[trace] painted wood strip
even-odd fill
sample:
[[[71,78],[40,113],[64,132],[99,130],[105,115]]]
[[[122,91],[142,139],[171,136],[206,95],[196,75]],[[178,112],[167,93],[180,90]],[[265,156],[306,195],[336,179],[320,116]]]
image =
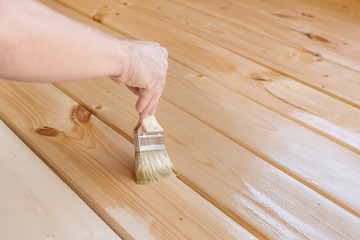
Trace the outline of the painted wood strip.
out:
[[[223,190],[222,182],[237,183],[233,185],[238,186],[238,182],[242,183],[242,181],[231,181],[231,179],[227,178],[231,171],[225,171],[228,175],[219,173],[221,180],[217,180],[214,182],[221,182],[220,186],[224,197],[228,196],[236,196],[229,199],[240,199],[240,201],[230,202],[230,204],[225,204],[225,206],[231,206],[238,212],[239,212],[254,225],[258,226],[265,233],[269,232],[273,238],[279,237],[285,239],[298,236],[302,238],[311,237],[320,238],[335,238],[340,237],[332,235],[333,227],[333,223],[338,231],[346,235],[345,237],[355,238],[359,235],[352,229],[356,229],[357,221],[358,218],[354,218],[350,213],[350,235],[348,229],[338,225],[338,215],[342,215],[344,212],[346,216],[348,216],[346,212],[337,207],[327,200],[317,195],[309,189],[298,183],[300,187],[294,187],[293,182],[297,182],[287,176],[280,173],[279,177],[272,176],[273,171],[263,172],[264,168],[263,161],[258,161],[262,163],[254,168],[261,172],[255,172],[254,179],[259,179],[259,176],[270,174],[265,180],[266,181],[258,186],[249,185],[250,180],[246,179],[245,189],[250,191],[250,194],[246,191],[242,191],[243,194],[237,194],[239,191],[234,192],[234,194],[230,195],[227,188]],[[218,159],[233,159],[236,155],[238,151],[231,151],[235,143],[227,142],[220,144],[225,138],[219,134],[214,135],[213,130],[201,130],[205,126],[197,121],[189,121],[186,117],[183,123],[184,125],[193,127],[193,129],[199,129],[202,131],[193,133],[191,130],[192,135],[189,134],[189,130],[185,129],[178,129],[178,125],[174,126],[174,122],[179,121],[179,119],[184,120],[180,117],[188,116],[182,113],[179,115],[172,111],[177,109],[170,106],[165,112],[171,114],[172,118],[169,119],[168,128],[171,129],[171,127],[176,129],[180,132],[180,142],[182,141],[188,144],[185,137],[181,137],[184,134],[191,137],[188,139],[199,139],[198,135],[207,137],[202,139],[205,146],[209,145],[209,149],[213,149],[214,152],[217,149],[225,149],[219,153],[213,153],[209,154],[207,150],[198,152],[195,156],[202,160],[209,161],[212,166],[219,167],[220,170],[225,168],[215,161],[210,161],[217,158],[211,156],[219,156]],[[116,94],[111,97],[119,104],[120,96],[118,90],[115,86],[110,86],[109,89],[97,88],[98,94],[102,92],[109,95]],[[319,204],[323,207],[325,203],[325,216],[318,216],[318,214],[322,215],[322,210],[316,211],[316,218],[320,217],[314,221],[309,223],[306,219],[307,224],[302,223],[302,219],[307,217],[315,213],[311,210],[313,207],[318,208]],[[237,162],[246,157],[242,156],[234,162],[243,167],[241,172],[239,170],[240,177],[247,176],[251,172],[255,171],[249,165],[244,162]],[[102,109],[107,112],[111,112],[111,109],[105,105],[101,105],[102,96],[93,106],[100,110]],[[328,218],[330,209],[334,208],[340,211],[336,213],[336,223],[332,221],[332,217]],[[118,125],[121,119],[123,125],[127,117],[121,115],[117,117],[114,117]],[[255,203],[260,201],[260,204],[251,205],[251,201],[246,201],[246,194],[251,195],[250,198],[255,199]],[[194,174],[189,176],[198,175],[199,172],[206,173],[203,166],[197,168],[202,171],[193,170]],[[310,210],[308,206],[309,202],[316,201],[316,199],[321,199],[326,201],[317,204],[311,204]],[[185,159],[190,159],[195,154],[190,154],[180,158],[179,162],[181,162]],[[207,195],[211,200],[211,196],[209,193],[213,194],[216,190],[212,190],[207,189],[207,193],[203,192],[202,194]],[[272,220],[272,217],[268,217],[267,211],[274,213],[278,217]],[[282,194],[277,192],[277,188],[275,186],[283,188],[285,192]],[[207,181],[213,178],[204,178],[203,182],[212,187],[212,185]],[[242,204],[243,202],[246,210],[242,209],[236,209],[236,204],[238,204],[240,208]],[[233,167],[238,165],[234,164],[229,164],[228,168],[234,171]],[[129,100],[130,96],[125,98],[124,102],[130,102],[134,100]],[[275,182],[274,186],[269,186],[268,183],[273,181]],[[132,109],[132,104],[126,107],[125,109]],[[277,170],[268,165],[275,173]],[[191,171],[191,168],[183,168],[187,171]],[[175,146],[174,151],[179,151],[177,146]],[[304,200],[304,201],[297,200],[297,196]],[[287,227],[285,231],[283,226],[282,228],[283,223]],[[187,180],[183,175],[182,177],[183,181]],[[248,215],[246,207],[250,208]],[[268,192],[265,191],[261,188],[263,186]],[[301,191],[302,188],[306,189],[305,192]],[[104,79],[99,81],[104,84]],[[86,89],[84,84],[81,89]],[[265,226],[263,226],[262,222],[266,222]],[[226,182],[223,178],[230,180]],[[281,179],[287,179],[287,181],[282,181]],[[217,206],[223,208],[222,204]],[[259,208],[259,206],[266,206],[263,208]],[[308,209],[305,213],[303,209]],[[227,213],[231,215],[231,210]],[[202,146],[200,144],[194,147]],[[254,159],[258,159],[256,157],[252,156]],[[286,197],[283,200],[281,196]],[[330,230],[327,225],[330,224]],[[200,188],[196,189],[201,192]],[[288,194],[284,193],[289,190]],[[100,116],[102,114],[95,113]],[[218,140],[214,144],[214,140]],[[298,203],[302,201],[302,205]],[[296,212],[300,210],[300,214]],[[158,112],[161,116],[161,111]],[[353,219],[356,222],[353,224]],[[193,141],[197,143],[200,141]],[[234,172],[237,174],[238,170]],[[299,196],[295,194],[300,193]],[[294,197],[288,197],[288,195],[292,196]],[[180,155],[176,154],[175,157]],[[238,145],[235,145],[238,149]],[[261,194],[264,192],[267,194]],[[194,153],[194,151],[189,152]],[[266,214],[263,213],[264,210]]]
[[[0,239],[7,240],[60,239],[66,240],[79,239],[110,239],[120,239],[79,197],[38,158],[6,125],[0,119],[0,235]]]
[[[304,123],[313,129],[317,129],[329,136],[335,137],[337,142],[343,143],[355,151],[360,152],[360,112],[356,107],[351,107],[321,93],[313,90],[285,76],[255,64],[244,61],[237,61],[238,65],[242,65],[243,69],[241,69],[242,84],[239,83],[238,79],[231,81],[225,76],[221,75],[219,79],[220,83],[258,102],[267,106],[284,115],[293,119]],[[254,27],[258,26],[268,30],[270,28],[263,23],[263,19],[258,18],[254,12],[247,11],[230,2],[220,1],[213,1],[211,2],[198,0],[196,1],[181,1],[195,8],[208,10],[215,14],[220,8],[223,13],[216,14],[218,16],[223,15],[234,22],[249,22],[247,20],[252,20],[257,21],[250,25]],[[173,16],[174,22],[178,19],[182,21],[184,13],[188,11],[186,8],[176,9],[180,6],[162,1],[153,1],[145,3],[140,0],[134,0],[129,4],[132,8],[141,9],[154,16],[159,17],[165,21]],[[277,28],[286,34],[288,29],[282,29],[276,26],[274,32]],[[360,66],[360,58],[355,63],[356,66]],[[338,82],[337,85],[340,90],[343,85]],[[179,15],[174,15],[173,12],[177,12],[182,13]],[[326,88],[325,82],[320,88]],[[332,47],[330,53],[336,51]],[[358,87],[353,89],[360,89],[360,81]],[[302,49],[307,49],[303,45]],[[222,63],[227,63],[225,59]],[[337,73],[336,77],[341,77]],[[339,120],[339,115],[343,116]],[[330,75],[324,75],[325,78]],[[229,15],[226,10],[230,11]],[[253,14],[253,18],[249,19]]]
[[[238,143],[265,159],[272,164],[324,195],[331,199],[358,216],[360,211],[357,201],[360,195],[358,184],[360,180],[359,169],[359,155],[328,140],[282,117],[217,84],[205,77],[200,77],[197,73],[177,64],[177,70],[173,70],[170,63],[170,74],[177,72],[176,77],[168,81],[167,88],[171,88],[170,92],[164,91],[164,97],[169,101]],[[93,108],[97,105],[100,97],[107,98],[105,94],[95,92],[88,94],[82,90],[84,86],[62,84],[61,87],[75,98]],[[113,118],[118,110],[101,118],[122,132],[130,128],[116,122]],[[98,92],[99,86],[88,85],[86,92],[92,88]],[[186,76],[181,79],[177,80],[180,76]],[[100,113],[95,108],[96,114]],[[352,187],[348,188],[349,183]],[[104,115],[109,113],[105,111]]]
[[[282,43],[293,47],[300,50],[306,51],[318,57],[318,60],[324,58],[351,68],[360,72],[360,59],[359,55],[360,51],[359,45],[360,35],[360,31],[356,31],[360,24],[351,24],[345,21],[340,21],[336,18],[325,19],[316,11],[309,11],[298,8],[285,8],[279,5],[277,8],[275,3],[269,4],[268,2],[256,1],[229,1],[225,0],[217,1],[206,1],[200,0],[192,1],[189,0],[185,1],[176,1],[198,11],[204,12],[259,33],[267,38],[271,38]],[[139,6],[152,10],[154,10],[150,4],[140,4],[141,0],[137,0]],[[168,3],[166,11],[172,12],[172,8]],[[353,27],[354,31],[344,31],[344,29],[352,29]],[[214,23],[214,28],[216,28],[216,23]],[[271,7],[267,8],[268,4]],[[189,25],[193,24],[190,21]]]
[[[135,184],[133,173],[134,169],[134,154],[133,145],[56,88],[48,84],[35,84],[11,82],[1,80],[0,85],[0,117],[15,130],[18,135],[59,175],[63,178],[102,219],[117,233],[125,239],[253,239],[252,235],[176,178],[173,178],[158,184],[148,185],[139,185]],[[121,118],[116,119],[121,122]]]
[[[159,41],[169,49],[171,57],[176,59],[195,69],[204,75],[233,90],[267,106],[284,115],[319,130],[327,135],[334,138],[353,149],[359,149],[359,126],[358,109],[343,104],[322,94],[294,81],[290,78],[231,53],[220,47],[195,36],[169,26],[165,27],[162,23],[148,18],[141,14],[131,14],[130,9],[119,7],[115,4],[89,6],[89,0],[83,5],[78,1],[70,3],[75,4],[90,17],[99,8],[103,10],[103,22],[119,30],[126,30],[127,34],[139,39],[147,39]],[[283,94],[279,95],[265,86],[276,85],[277,90],[282,85]],[[340,72],[333,76],[339,80],[334,85],[339,90],[344,87],[347,83],[340,84]],[[327,88],[328,84],[325,79],[320,87]],[[309,100],[304,103],[302,95],[306,96]],[[294,89],[302,94],[293,95]],[[348,129],[345,138],[343,133],[343,129]],[[326,74],[322,78],[330,78]],[[132,27],[126,27],[132,22]],[[355,117],[343,116],[348,114]],[[151,26],[150,22],[157,22]],[[294,87],[288,89],[289,84]],[[177,37],[180,31],[181,38]],[[136,15],[137,19],[130,17]],[[142,25],[143,29],[137,30]],[[311,109],[306,110],[311,104]],[[354,75],[353,81],[357,80]],[[327,105],[321,107],[322,103]],[[355,88],[348,86],[353,90]],[[339,122],[339,113],[341,117]]]
[[[215,18],[196,11],[185,10],[179,4],[176,13],[186,12],[186,16],[181,19],[171,12],[168,16],[161,21],[148,15],[147,11],[142,11],[132,8],[130,3],[125,5],[112,0],[106,0],[76,1],[62,0],[60,1],[74,7],[91,17],[95,17],[99,21],[106,25],[137,38],[155,40],[160,42],[170,50],[173,57],[202,72],[207,73],[221,69],[222,78],[229,79],[229,75],[238,79],[242,66],[238,63],[242,59],[232,52],[227,51],[215,44],[218,44],[255,61],[294,77],[298,80],[321,91],[337,97],[360,108],[360,98],[358,92],[360,73],[346,68],[342,68],[337,64],[317,56],[309,51],[297,49],[274,40],[267,38],[245,28],[241,28],[228,22],[219,21]],[[181,31],[177,27],[195,34],[213,42],[214,44],[194,36]],[[138,30],[139,26],[148,31]]]
[[[239,223],[245,221],[264,235],[271,239],[316,238],[337,238],[336,234],[322,232],[326,229],[336,228],[335,232],[352,232],[360,222],[359,218],[343,211],[326,198],[320,197],[317,193],[265,162],[207,126],[170,105],[166,101],[162,101],[157,112],[157,117],[161,125],[165,130],[166,145],[172,160],[180,173],[180,179],[196,190]],[[291,144],[284,146],[284,141],[276,142],[270,147],[268,136],[263,134],[267,131],[271,132],[272,127],[279,128],[284,122],[273,123],[260,116],[254,117],[253,113],[261,114],[256,107],[251,110],[244,110],[244,114],[254,111],[247,119],[242,120],[235,118],[241,126],[243,133],[236,132],[243,141],[263,148],[263,152],[269,156],[286,164],[295,171],[299,171],[304,174],[299,177],[326,187],[330,194],[338,194],[339,201],[353,201],[352,206],[357,207],[359,172],[352,169],[358,169],[360,163],[358,155],[352,155],[353,163],[352,168],[343,169],[342,163],[336,163],[329,157],[325,158],[321,152],[314,154],[313,149],[304,148],[304,153],[298,149],[298,161],[295,156],[287,154],[285,149],[292,146],[294,150],[302,147],[290,140]],[[132,110],[135,100],[125,87],[121,86],[117,88],[110,79],[98,79],[95,84],[91,82],[85,82],[81,85],[73,83],[62,84],[61,88],[66,92],[85,104],[98,116],[119,131],[127,134],[130,139],[131,133],[130,127],[136,119],[136,114],[127,117],[125,113]],[[244,127],[243,121],[252,122],[266,128],[263,133]],[[232,128],[237,125],[223,115],[215,114],[216,121],[221,121]],[[331,220],[340,217],[352,226],[348,229],[340,226]],[[187,99],[199,111],[206,103],[198,103],[184,93],[183,98]],[[293,126],[287,126],[281,136],[287,135]],[[351,152],[342,151],[336,154],[346,154],[345,159],[351,156]],[[214,113],[213,109],[205,107],[205,111]],[[270,148],[275,146],[279,149],[277,153]],[[294,135],[304,135],[299,129]],[[355,237],[360,233],[353,233],[350,237]],[[221,102],[222,106],[226,108],[226,103]],[[337,180],[330,183],[333,177]],[[312,157],[306,160],[307,155]],[[338,172],[342,177],[337,176]],[[332,186],[337,183],[337,187]],[[341,186],[341,190],[336,189]]]

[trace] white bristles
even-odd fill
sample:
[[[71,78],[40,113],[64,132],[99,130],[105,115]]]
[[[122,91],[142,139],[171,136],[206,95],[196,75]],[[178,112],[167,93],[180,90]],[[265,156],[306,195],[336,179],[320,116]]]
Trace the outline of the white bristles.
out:
[[[147,184],[152,182],[156,182],[168,177],[177,175],[176,171],[166,151],[167,150],[155,150],[151,151],[135,152],[135,171],[136,183],[141,184]]]

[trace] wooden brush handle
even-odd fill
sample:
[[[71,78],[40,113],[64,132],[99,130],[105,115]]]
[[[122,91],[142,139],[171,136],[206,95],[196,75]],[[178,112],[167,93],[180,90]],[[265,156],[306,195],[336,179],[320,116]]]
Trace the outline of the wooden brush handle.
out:
[[[139,119],[139,120],[134,130],[134,131],[139,132],[158,132],[163,131],[163,130],[157,121],[155,117],[156,116],[148,116],[144,119]]]

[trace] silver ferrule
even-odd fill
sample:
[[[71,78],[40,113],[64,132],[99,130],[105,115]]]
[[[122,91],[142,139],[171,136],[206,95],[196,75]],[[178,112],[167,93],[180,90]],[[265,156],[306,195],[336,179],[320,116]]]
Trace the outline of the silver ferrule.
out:
[[[153,151],[156,150],[165,150],[164,136],[162,131],[160,132],[139,133],[135,132],[134,135],[134,144],[135,152]]]

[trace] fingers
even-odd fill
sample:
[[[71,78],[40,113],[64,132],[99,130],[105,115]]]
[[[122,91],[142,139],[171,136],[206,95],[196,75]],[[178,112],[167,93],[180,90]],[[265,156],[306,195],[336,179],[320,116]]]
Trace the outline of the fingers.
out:
[[[138,87],[134,87],[126,85],[127,88],[133,93],[138,96],[139,96],[139,88]]]
[[[121,83],[125,83],[130,91],[139,96],[135,106],[141,117],[144,118],[149,114],[154,115],[162,92],[165,85],[165,81],[168,65],[168,53],[166,49],[160,46],[160,44],[155,42],[131,41],[124,41],[128,54],[129,52],[128,61],[124,61],[124,66],[119,75],[110,77],[114,80]]]
[[[143,112],[145,108],[149,103],[152,98],[153,94],[151,90],[145,89],[140,89],[139,92],[139,97],[135,106],[137,111],[140,113],[142,113]]]
[[[140,89],[140,95],[138,100],[136,104],[136,108],[138,112],[139,112],[142,119],[146,118],[146,116],[150,115],[154,115],[160,98],[162,91],[163,90],[158,88],[153,90]]]

